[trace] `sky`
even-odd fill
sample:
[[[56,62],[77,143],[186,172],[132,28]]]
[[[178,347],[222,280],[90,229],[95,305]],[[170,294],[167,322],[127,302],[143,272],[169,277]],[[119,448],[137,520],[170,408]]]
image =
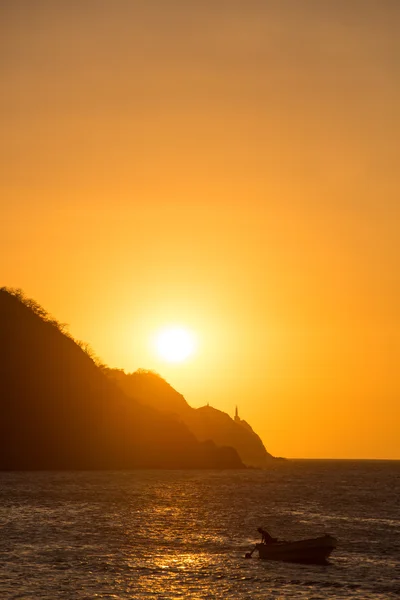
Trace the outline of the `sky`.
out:
[[[0,284],[22,289],[68,327],[74,337],[89,343],[105,364],[132,372],[138,368],[155,369],[195,407],[208,404],[234,415],[235,406],[261,437],[268,451],[277,456],[313,458],[400,458],[400,204],[399,187],[400,91],[400,2],[394,0],[24,0],[0,0]],[[156,331],[173,324],[196,332],[199,351],[186,361],[172,365],[158,357],[149,343]]]

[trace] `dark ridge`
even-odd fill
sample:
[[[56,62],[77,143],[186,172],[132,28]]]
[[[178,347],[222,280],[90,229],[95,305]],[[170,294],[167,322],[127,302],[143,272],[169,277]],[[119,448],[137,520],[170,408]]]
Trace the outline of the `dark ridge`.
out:
[[[269,465],[274,458],[265,448],[260,438],[253,430],[250,425],[236,414],[234,420],[226,413],[209,406],[205,406],[197,409],[190,407],[184,397],[156,373],[144,370],[139,370],[131,374],[126,374],[121,370],[114,369],[106,371],[112,379],[116,380],[124,392],[131,397],[139,399],[142,403],[169,414],[177,416],[189,429],[199,441],[211,440],[219,446],[229,446],[235,448],[243,462],[248,466],[261,468]]]
[[[142,468],[242,468],[243,464],[234,448],[221,448],[212,443],[200,443],[184,424],[170,415],[164,414],[127,396],[105,373],[104,366],[100,365],[89,349],[84,348],[65,332],[65,327],[52,318],[39,304],[24,297],[22,291],[0,288],[0,469],[119,469]]]

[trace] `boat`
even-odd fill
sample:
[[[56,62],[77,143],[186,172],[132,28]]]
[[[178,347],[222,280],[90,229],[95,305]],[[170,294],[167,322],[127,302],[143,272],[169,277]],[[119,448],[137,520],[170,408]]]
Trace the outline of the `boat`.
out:
[[[328,534],[315,538],[307,539],[296,541],[278,541],[270,543],[258,543],[251,553],[247,553],[245,557],[250,558],[254,551],[258,550],[260,560],[261,559],[288,562],[308,564],[328,564],[327,560],[330,555],[337,545],[337,539]]]

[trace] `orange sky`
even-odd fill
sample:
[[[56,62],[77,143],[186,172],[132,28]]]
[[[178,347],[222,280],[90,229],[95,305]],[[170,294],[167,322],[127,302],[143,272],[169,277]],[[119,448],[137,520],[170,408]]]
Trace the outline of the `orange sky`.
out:
[[[64,323],[75,337],[89,342],[107,364],[133,371],[140,367],[156,369],[196,407],[207,403],[233,414],[236,403],[273,454],[294,457],[400,458],[400,278],[399,205],[400,5],[396,0],[191,0],[84,0],[16,0],[0,4],[1,84],[0,109],[0,284],[20,287]],[[199,332],[199,354],[180,366],[164,364],[149,349],[149,337],[160,326],[177,323]]]

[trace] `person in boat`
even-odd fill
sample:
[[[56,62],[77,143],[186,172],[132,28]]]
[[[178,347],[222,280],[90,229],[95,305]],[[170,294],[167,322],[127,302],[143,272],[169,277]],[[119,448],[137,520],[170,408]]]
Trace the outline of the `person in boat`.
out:
[[[261,543],[266,544],[270,544],[278,541],[277,538],[273,538],[266,530],[260,527],[256,530],[261,534]]]

